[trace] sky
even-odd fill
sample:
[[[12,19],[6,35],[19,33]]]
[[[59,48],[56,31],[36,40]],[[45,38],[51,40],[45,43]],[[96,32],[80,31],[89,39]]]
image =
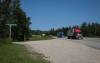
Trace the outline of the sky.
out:
[[[30,26],[32,30],[48,30],[52,28],[56,29],[60,27],[60,28],[63,27],[77,25],[79,25],[84,22],[96,22],[100,23],[100,0],[21,0],[21,5],[22,9],[26,12],[27,16],[31,17],[31,20],[32,24]]]

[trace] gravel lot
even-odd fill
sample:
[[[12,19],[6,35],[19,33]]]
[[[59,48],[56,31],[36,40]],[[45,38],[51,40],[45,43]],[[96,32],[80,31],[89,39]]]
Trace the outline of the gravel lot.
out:
[[[65,38],[60,39],[47,40],[37,41],[23,42],[18,43],[16,42],[18,44],[23,44],[27,46],[27,47],[30,51],[34,50],[40,53],[45,55],[47,57],[45,58],[51,61],[51,63],[100,63],[100,49],[92,48],[94,47],[91,47],[95,45],[96,47],[95,42],[99,44],[100,44],[99,42],[99,38],[98,40],[94,38],[88,38],[90,39],[85,38],[84,40],[71,40],[71,39],[69,40]],[[99,46],[100,45],[96,46],[99,47]],[[92,42],[92,46],[91,44]]]

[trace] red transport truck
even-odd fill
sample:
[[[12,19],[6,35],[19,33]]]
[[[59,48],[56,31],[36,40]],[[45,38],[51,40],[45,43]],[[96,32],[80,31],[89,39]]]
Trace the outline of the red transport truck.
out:
[[[73,29],[69,29],[67,33],[68,39],[71,39],[69,38],[74,39],[83,39],[82,32],[80,28],[71,28]]]

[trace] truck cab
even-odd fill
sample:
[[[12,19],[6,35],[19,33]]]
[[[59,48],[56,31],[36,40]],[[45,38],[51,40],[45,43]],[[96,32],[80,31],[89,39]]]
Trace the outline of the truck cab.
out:
[[[69,29],[67,33],[68,39],[83,39],[82,32],[81,34],[81,29],[79,28],[71,28],[73,29]]]

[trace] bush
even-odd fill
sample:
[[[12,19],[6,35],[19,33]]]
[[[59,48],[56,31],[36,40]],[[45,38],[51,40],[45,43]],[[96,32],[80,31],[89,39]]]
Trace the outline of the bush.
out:
[[[8,38],[4,38],[6,39],[0,39],[0,45],[5,44],[11,44],[12,40]]]

